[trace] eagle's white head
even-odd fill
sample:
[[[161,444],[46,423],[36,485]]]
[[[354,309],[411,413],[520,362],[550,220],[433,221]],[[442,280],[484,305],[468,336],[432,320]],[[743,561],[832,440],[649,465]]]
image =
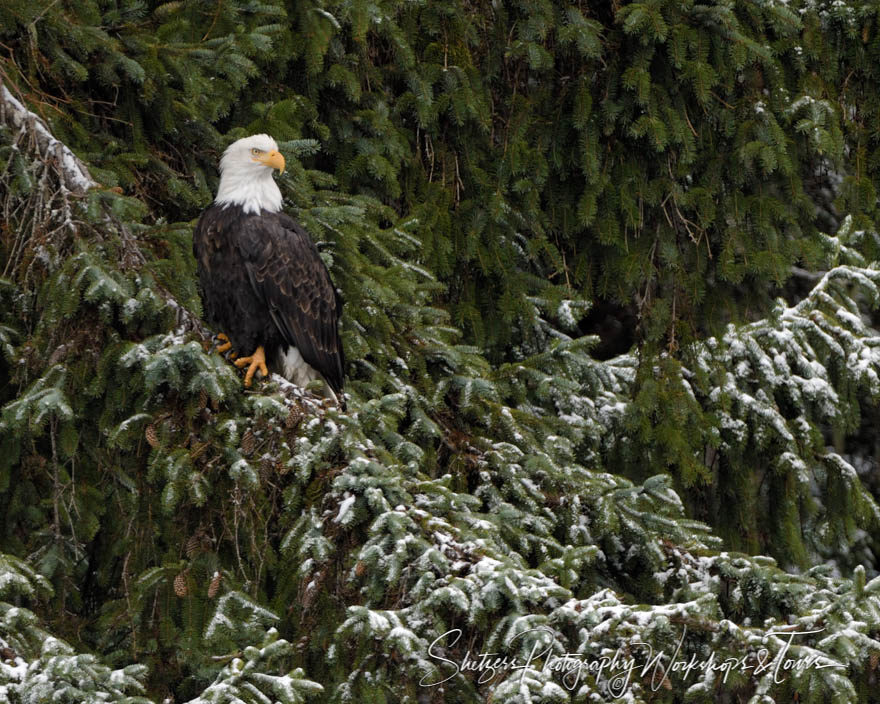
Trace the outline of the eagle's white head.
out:
[[[237,140],[226,149],[220,161],[220,182],[215,203],[225,205],[239,205],[248,213],[258,214],[262,211],[278,212],[282,205],[282,195],[273,178],[273,170],[285,171],[285,158],[279,153],[276,141],[266,134],[258,134]]]

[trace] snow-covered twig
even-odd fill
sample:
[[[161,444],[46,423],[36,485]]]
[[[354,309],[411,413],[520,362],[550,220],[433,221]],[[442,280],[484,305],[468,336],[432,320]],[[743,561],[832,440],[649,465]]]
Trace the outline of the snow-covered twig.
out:
[[[13,96],[0,77],[0,124],[7,125],[28,133],[32,140],[32,145],[45,160],[54,159],[65,187],[72,193],[81,194],[98,185],[91,177],[85,164],[65,145],[54,137],[44,121]]]
[[[51,271],[69,253],[76,238],[91,237],[100,240],[111,234],[118,236],[122,245],[120,262],[126,270],[138,270],[146,264],[146,259],[128,227],[106,207],[101,209],[97,220],[86,217],[80,202],[90,190],[102,187],[91,176],[87,167],[66,145],[54,136],[46,123],[12,94],[0,75],[0,128],[7,128],[11,134],[11,155],[0,171],[0,219],[7,223],[15,223],[7,260],[3,266],[2,277],[15,275],[21,284],[33,277],[35,267]],[[175,310],[178,325],[199,335],[204,341],[211,336],[198,318],[177,302],[171,294],[162,287],[158,287],[167,304]],[[20,159],[30,181],[29,187],[13,189],[15,170],[12,166],[14,159]]]

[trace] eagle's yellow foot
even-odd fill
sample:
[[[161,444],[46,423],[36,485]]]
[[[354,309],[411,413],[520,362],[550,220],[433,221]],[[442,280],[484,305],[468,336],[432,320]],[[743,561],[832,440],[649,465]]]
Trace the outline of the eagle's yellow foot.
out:
[[[216,352],[221,355],[228,351],[233,346],[226,334],[222,333],[218,333],[214,338],[216,345]],[[218,344],[221,340],[224,344]]]
[[[236,352],[232,351],[232,344],[226,334],[222,333],[218,333],[213,337],[214,350],[219,354],[229,361],[235,360],[237,356]]]
[[[263,376],[268,376],[268,371],[265,360],[264,348],[260,345],[251,356],[246,357],[242,357],[234,361],[235,365],[240,368],[248,366],[244,381],[245,387],[250,387],[255,372],[259,370]]]

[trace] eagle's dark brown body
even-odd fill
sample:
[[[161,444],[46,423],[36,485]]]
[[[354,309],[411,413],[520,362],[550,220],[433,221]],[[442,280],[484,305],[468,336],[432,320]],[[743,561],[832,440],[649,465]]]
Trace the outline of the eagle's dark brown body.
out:
[[[283,374],[279,359],[289,347],[296,347],[307,364],[320,373],[334,392],[342,391],[344,358],[337,325],[341,310],[341,302],[315,244],[303,228],[286,214],[263,211],[259,214],[246,214],[241,206],[214,204],[201,215],[193,234],[193,250],[197,261],[200,288],[206,320],[218,331],[226,334],[239,355],[249,354],[260,345],[264,347],[267,359],[273,370]]]

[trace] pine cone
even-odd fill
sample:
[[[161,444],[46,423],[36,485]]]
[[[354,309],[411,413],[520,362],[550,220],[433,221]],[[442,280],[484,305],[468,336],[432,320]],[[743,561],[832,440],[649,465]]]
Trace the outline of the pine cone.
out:
[[[219,572],[215,572],[208,589],[207,595],[209,599],[213,599],[217,594],[221,585],[222,579],[222,574]]]
[[[187,540],[185,547],[186,556],[191,559],[202,550],[202,538],[200,534],[196,533]]]
[[[206,408],[209,399],[207,393],[204,389],[201,389],[199,395],[199,410]]]
[[[200,530],[199,534],[200,543],[202,551],[207,552],[212,550],[214,543],[213,538],[209,534],[205,532]]]
[[[302,410],[298,404],[292,404],[290,407],[285,423],[286,428],[291,429],[295,428],[300,422],[302,420],[303,414]]]
[[[149,424],[145,430],[145,436],[148,443],[154,449],[160,445],[157,433],[156,428],[153,424]]]
[[[173,582],[174,593],[181,598],[186,597],[188,593],[188,588],[186,575],[186,571],[183,571],[176,576]]]
[[[251,455],[254,451],[256,444],[256,438],[251,428],[248,428],[242,437],[241,442],[241,448],[245,455]]]

